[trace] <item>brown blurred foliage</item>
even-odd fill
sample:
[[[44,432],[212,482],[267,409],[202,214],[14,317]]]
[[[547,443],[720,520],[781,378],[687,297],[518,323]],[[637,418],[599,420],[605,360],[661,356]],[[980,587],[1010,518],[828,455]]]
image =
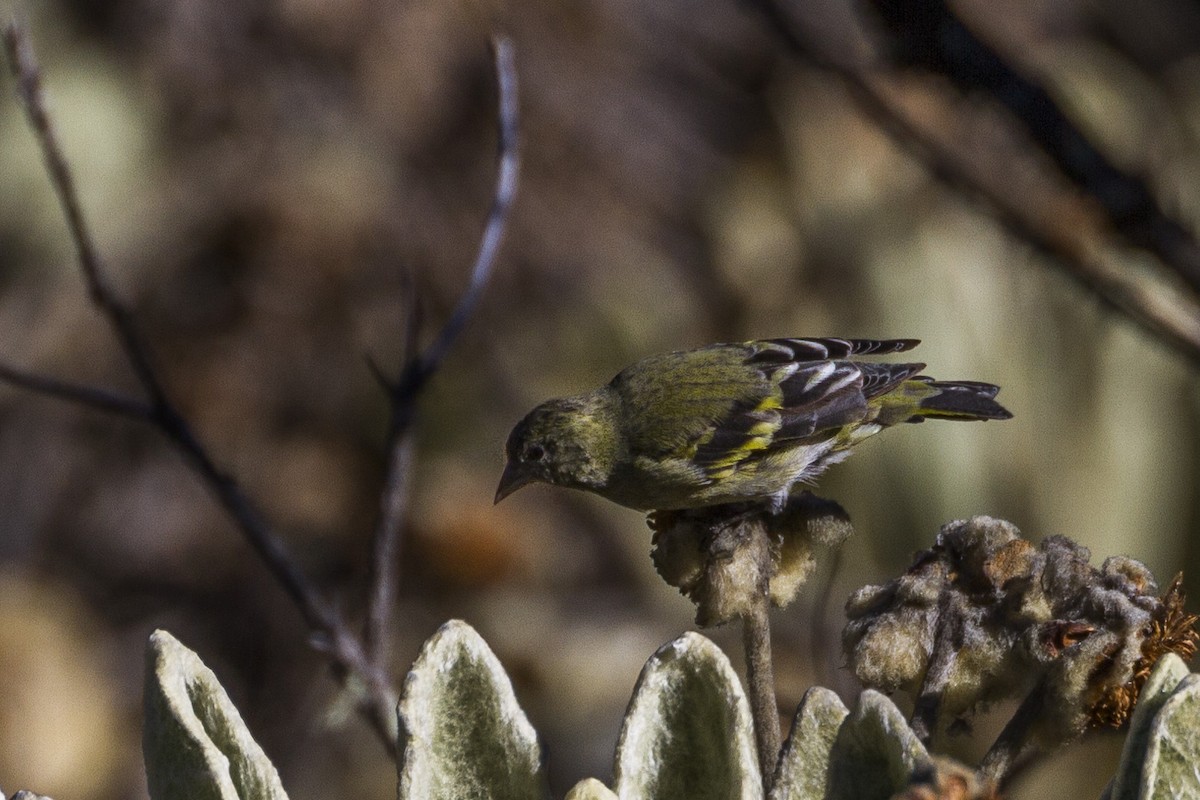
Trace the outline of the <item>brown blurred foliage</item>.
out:
[[[602,383],[621,365],[648,353],[725,339],[789,335],[919,336],[930,375],[998,382],[1015,420],[984,426],[918,425],[887,433],[830,473],[819,488],[848,509],[858,533],[793,607],[775,616],[777,677],[785,711],[812,682],[853,691],[836,650],[842,603],[853,588],[893,573],[948,520],[988,512],[1031,532],[1068,534],[1097,555],[1134,554],[1160,576],[1200,574],[1200,382],[1190,364],[1114,315],[970,199],[947,189],[876,127],[834,77],[787,56],[757,14],[736,2],[407,2],[51,0],[26,7],[56,116],[99,243],[152,345],[165,383],[213,452],[265,506],[315,579],[356,615],[382,466],[387,404],[363,358],[398,363],[408,276],[428,329],[444,318],[465,281],[492,191],[496,101],[486,39],[497,27],[513,35],[521,84],[523,177],[511,227],[487,297],[422,401],[411,521],[404,540],[394,650],[397,677],[440,622],[458,616],[480,629],[515,679],[517,695],[545,740],[555,794],[588,774],[607,779],[622,712],[643,660],[692,620],[688,605],[654,575],[643,518],[592,498],[536,487],[491,508],[507,430],[535,401]],[[137,746],[142,646],[153,627],[167,627],[215,669],[297,799],[339,793],[393,797],[395,770],[364,724],[345,714],[322,658],[308,647],[300,619],[202,488],[151,430],[0,386],[0,784],[65,797],[120,798],[144,793]],[[1200,199],[1200,7],[1180,0],[984,4],[962,0],[962,15],[1039,78],[1115,161],[1149,178],[1162,204],[1196,230]],[[109,331],[87,302],[60,215],[6,78],[0,112],[0,358],[32,369],[132,392],[136,386]],[[1028,777],[1013,796],[1034,798],[1049,781],[1068,796],[1097,796],[1118,750],[1115,735],[1073,750]],[[861,49],[865,8],[826,0],[803,5],[807,24],[849,53]],[[1010,154],[989,148],[986,121],[968,145],[1001,165]],[[935,119],[943,110],[922,94],[913,105]],[[733,654],[736,631],[712,633]],[[1129,251],[1131,271],[1149,257]]]

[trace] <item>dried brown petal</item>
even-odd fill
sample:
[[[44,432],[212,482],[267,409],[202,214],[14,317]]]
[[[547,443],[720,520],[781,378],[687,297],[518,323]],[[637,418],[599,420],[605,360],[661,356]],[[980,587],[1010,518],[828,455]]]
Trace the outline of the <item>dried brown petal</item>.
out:
[[[1057,657],[1062,651],[1086,638],[1096,630],[1096,626],[1085,623],[1072,621],[1061,621],[1053,624],[1044,632],[1047,637],[1045,644],[1050,650],[1053,657]]]
[[[1032,569],[1037,550],[1031,542],[1023,539],[1016,539],[1000,547],[988,558],[984,561],[984,571],[991,584],[998,589],[1003,588],[1008,581],[1028,575]]]
[[[1185,597],[1182,587],[1182,572],[1176,576],[1160,600],[1149,622],[1142,630],[1141,656],[1134,667],[1132,677],[1122,685],[1105,687],[1090,709],[1090,723],[1092,727],[1122,727],[1127,721],[1154,666],[1166,653],[1174,653],[1189,661],[1196,651],[1199,636],[1194,628],[1199,616],[1187,612],[1184,607]]]

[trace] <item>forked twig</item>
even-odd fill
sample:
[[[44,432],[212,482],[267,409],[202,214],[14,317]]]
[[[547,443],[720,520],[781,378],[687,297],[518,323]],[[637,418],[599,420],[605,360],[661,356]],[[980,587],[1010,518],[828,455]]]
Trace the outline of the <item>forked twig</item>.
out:
[[[375,664],[383,665],[387,656],[385,636],[394,596],[401,530],[406,517],[413,447],[411,431],[418,396],[441,365],[455,341],[475,311],[492,274],[516,192],[519,169],[518,131],[519,123],[517,80],[512,42],[498,36],[492,42],[498,85],[498,137],[497,174],[492,203],[467,286],[442,329],[422,352],[416,349],[417,328],[415,303],[409,303],[405,336],[405,362],[395,383],[382,378],[390,403],[390,421],[386,447],[388,459],[381,496],[381,506],[372,539],[372,552],[364,641]],[[410,287],[406,297],[414,297]]]
[[[143,402],[7,367],[0,368],[0,380],[22,388],[143,421],[157,428],[196,472],[299,609],[313,635],[314,645],[328,654],[337,677],[356,676],[364,688],[361,709],[385,742],[394,747],[396,737],[394,710],[396,694],[385,674],[374,668],[345,621],[305,575],[253,501],[234,478],[219,468],[164,390],[152,363],[149,348],[135,325],[132,314],[109,284],[108,273],[86,223],[72,174],[47,109],[40,72],[27,31],[13,21],[4,30],[5,49],[24,110],[42,152],[54,190],[58,196],[92,302],[108,320],[149,402]]]
[[[99,411],[142,421],[150,419],[153,413],[153,408],[141,400],[87,385],[77,384],[22,370],[0,363],[0,382],[41,394],[86,406]]]
[[[390,749],[397,741],[395,709],[397,696],[380,659],[369,656],[368,646],[354,634],[340,614],[305,575],[253,501],[234,478],[219,468],[168,396],[154,368],[149,348],[137,329],[130,311],[110,285],[107,272],[88,228],[72,174],[46,106],[40,72],[27,32],[13,21],[4,30],[5,49],[23,107],[40,148],[65,217],[91,301],[106,318],[149,401],[144,401],[0,364],[0,382],[105,412],[149,423],[164,435],[208,488],[299,609],[311,631],[314,646],[328,655],[335,673],[341,681],[353,677],[361,687],[360,710]],[[416,393],[431,376],[474,309],[494,262],[516,185],[516,102],[512,47],[506,40],[496,42],[496,59],[501,87],[501,174],[492,211],[469,286],[445,329],[409,371],[416,377],[392,389],[394,414],[385,508],[394,508],[395,526],[403,515],[403,503],[388,505],[388,498],[399,483],[390,473],[406,473],[407,454],[403,435],[411,421],[411,409]],[[370,605],[387,608],[390,588],[373,587]],[[394,582],[394,567],[379,567],[378,582]],[[394,552],[377,547],[374,556],[394,563]],[[376,627],[385,624],[387,618],[372,612]],[[379,630],[375,630],[369,641],[379,641]]]
[[[4,40],[7,59],[16,82],[18,94],[30,125],[40,146],[46,167],[57,195],[77,253],[83,277],[93,304],[107,317],[141,384],[149,395],[155,407],[168,405],[161,386],[152,365],[148,350],[137,331],[130,313],[109,285],[105,266],[95,245],[80,204],[73,176],[62,150],[54,125],[48,114],[41,82],[41,75],[28,34],[15,20],[5,27]]]

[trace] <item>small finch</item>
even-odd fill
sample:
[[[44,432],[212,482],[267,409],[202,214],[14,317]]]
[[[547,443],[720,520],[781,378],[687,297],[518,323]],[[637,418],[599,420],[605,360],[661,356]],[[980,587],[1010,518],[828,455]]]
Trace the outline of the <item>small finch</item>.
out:
[[[879,363],[849,360],[849,356],[903,352],[917,346],[918,340],[816,339],[775,339],[716,345],[649,357],[624,369],[606,386],[572,397],[547,401],[531,411],[513,430],[507,442],[507,463],[496,494],[496,502],[534,481],[590,491],[626,507],[642,510],[678,510],[733,503],[762,503],[779,510],[797,484],[810,483],[828,467],[844,459],[855,445],[890,425],[929,418],[959,420],[1009,419],[1012,415],[994,400],[999,386],[971,381],[938,381],[920,374],[923,363]]]

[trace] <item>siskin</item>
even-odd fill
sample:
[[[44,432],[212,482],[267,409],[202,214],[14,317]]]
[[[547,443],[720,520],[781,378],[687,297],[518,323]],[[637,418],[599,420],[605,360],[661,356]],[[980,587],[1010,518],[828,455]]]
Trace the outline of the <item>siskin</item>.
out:
[[[915,347],[920,340],[858,340],[821,338],[764,340],[711,346],[649,357],[622,370],[609,384],[584,394],[542,403],[517,424],[506,443],[507,463],[496,494],[496,502],[534,481],[590,491],[624,506],[641,510],[678,510],[733,503],[763,503],[780,510],[797,484],[810,483],[829,466],[844,459],[855,445],[892,424],[935,418],[957,420],[1007,419],[1013,416],[994,400],[999,386],[971,381],[937,381],[919,374],[925,363],[877,363],[848,360],[849,356],[903,352]]]

